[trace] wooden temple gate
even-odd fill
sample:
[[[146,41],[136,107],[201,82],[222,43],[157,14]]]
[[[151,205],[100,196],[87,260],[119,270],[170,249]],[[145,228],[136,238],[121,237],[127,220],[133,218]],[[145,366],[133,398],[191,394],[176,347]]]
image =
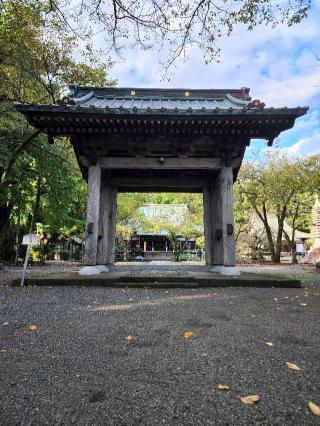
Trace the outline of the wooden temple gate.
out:
[[[281,132],[292,127],[296,118],[305,114],[308,108],[267,108],[258,100],[251,101],[248,88],[221,90],[147,89],[78,87],[71,86],[69,96],[62,99],[59,104],[47,105],[40,104],[34,105],[18,104],[16,108],[25,115],[31,125],[47,133],[49,142],[53,143],[55,137],[65,136],[70,138],[82,173],[88,182],[88,200],[84,265],[109,265],[114,264],[117,192],[203,192],[206,263],[222,273],[235,265],[234,219],[233,204],[233,183],[236,179],[245,151],[252,138],[266,139],[269,146]]]

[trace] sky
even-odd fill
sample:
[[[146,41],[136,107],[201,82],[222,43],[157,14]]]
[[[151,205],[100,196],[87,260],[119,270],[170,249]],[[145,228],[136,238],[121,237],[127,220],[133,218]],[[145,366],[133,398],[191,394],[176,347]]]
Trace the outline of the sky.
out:
[[[111,71],[111,76],[117,79],[119,87],[139,88],[144,87],[193,88],[233,88],[250,87],[253,100],[257,98],[266,103],[266,106],[283,107],[309,106],[310,110],[307,115],[297,120],[294,128],[282,133],[278,140],[279,148],[284,149],[292,156],[320,154],[320,0],[315,0],[309,15],[303,22],[290,28],[284,25],[279,26],[274,29],[265,26],[260,26],[249,32],[242,27],[238,27],[232,36],[221,41],[221,52],[220,62],[205,64],[202,52],[195,47],[189,52],[187,60],[178,62],[171,70],[170,80],[164,80],[160,61],[165,58],[167,52],[157,53],[132,49],[121,52],[124,60],[116,62]],[[252,141],[250,150],[264,147],[264,141]]]

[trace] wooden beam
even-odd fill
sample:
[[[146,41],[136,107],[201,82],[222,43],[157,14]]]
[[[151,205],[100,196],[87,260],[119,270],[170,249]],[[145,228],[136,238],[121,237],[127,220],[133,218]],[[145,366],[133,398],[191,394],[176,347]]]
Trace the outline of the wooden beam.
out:
[[[208,180],[204,178],[200,178],[182,177],[178,176],[175,178],[156,177],[148,178],[142,175],[141,177],[133,176],[129,176],[123,177],[110,177],[110,184],[117,186],[130,188],[133,187],[144,187],[149,189],[149,192],[154,187],[164,187],[162,188],[178,187],[182,189],[185,188],[202,188],[208,184]]]
[[[179,187],[175,186],[169,187],[157,186],[153,186],[152,188],[148,187],[140,186],[137,187],[131,186],[129,187],[118,187],[118,192],[121,193],[135,193],[137,192],[144,193],[148,192],[157,193],[169,192],[174,193],[202,193],[203,189],[202,187]]]
[[[124,169],[157,170],[218,170],[224,167],[224,160],[221,158],[192,158],[188,157],[184,158],[171,158],[161,157],[157,158],[135,157],[132,158],[128,157],[99,157],[99,164],[103,169],[114,170]],[[241,158],[237,158],[232,160],[231,161],[231,167],[236,168],[240,166],[241,162]],[[86,166],[89,164],[87,157],[81,157],[80,158],[81,163]]]

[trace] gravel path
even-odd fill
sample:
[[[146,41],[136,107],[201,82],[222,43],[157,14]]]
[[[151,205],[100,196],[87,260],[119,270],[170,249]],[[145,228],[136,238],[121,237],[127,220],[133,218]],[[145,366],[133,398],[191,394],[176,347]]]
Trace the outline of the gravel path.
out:
[[[43,266],[36,265],[32,266],[29,265],[27,269],[27,276],[40,275],[44,275],[56,272],[67,272],[73,270],[77,270],[82,266],[77,262],[64,262],[48,262]],[[23,266],[4,266],[0,268],[0,285],[9,285],[13,279],[21,279],[23,268]]]
[[[162,290],[58,287],[0,288],[0,352],[1,385],[0,425],[159,425],[319,425],[319,418],[309,411],[307,405],[310,400],[320,406],[320,367],[319,362],[320,332],[319,328],[320,284],[313,281],[306,283],[307,289],[225,288],[184,290],[180,289]],[[244,405],[238,397],[257,393],[262,399],[253,406]],[[286,361],[297,364],[301,371],[287,369]],[[230,385],[230,391],[221,391],[217,387],[220,382]],[[194,334],[190,340],[183,337],[185,330]],[[38,326],[36,331],[28,330],[30,323]],[[274,346],[269,346],[264,342],[272,342]]]
[[[162,272],[171,275],[188,275],[188,272],[193,271],[199,272],[206,271],[210,271],[210,267],[206,266],[202,263],[189,261],[189,262],[178,263],[167,261],[153,261],[148,263],[138,262],[122,262],[118,263],[112,267],[113,271],[120,272],[128,269],[132,275],[156,275]],[[267,273],[279,275],[302,276],[307,274],[308,278],[313,278],[320,281],[320,273],[315,273],[315,269],[313,265],[268,265],[264,264],[260,265],[254,265],[240,265],[239,269],[244,272],[262,273],[263,274]],[[29,266],[27,272],[27,276],[45,275],[57,272],[67,272],[76,271],[80,269],[82,265],[77,262],[48,262],[43,266]],[[5,266],[0,269],[0,286],[9,285],[15,279],[20,279],[22,274],[22,266]]]

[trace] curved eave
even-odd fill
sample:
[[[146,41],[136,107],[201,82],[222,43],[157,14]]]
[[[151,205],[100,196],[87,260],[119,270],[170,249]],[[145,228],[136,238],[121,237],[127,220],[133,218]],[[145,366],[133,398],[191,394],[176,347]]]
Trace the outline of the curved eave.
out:
[[[307,113],[308,107],[286,108],[249,109],[217,109],[209,111],[159,111],[155,110],[150,112],[141,111],[135,112],[131,111],[109,110],[94,108],[87,108],[71,105],[62,106],[58,105],[35,105],[17,104],[17,110],[24,114],[31,125],[53,136],[74,136],[84,134],[119,135],[123,134],[138,135],[153,135],[160,134],[183,136],[207,135],[213,137],[217,137],[225,135],[233,138],[235,143],[240,137],[248,142],[251,138],[268,139],[268,144],[272,145],[273,141],[280,133],[293,127],[296,118]]]

